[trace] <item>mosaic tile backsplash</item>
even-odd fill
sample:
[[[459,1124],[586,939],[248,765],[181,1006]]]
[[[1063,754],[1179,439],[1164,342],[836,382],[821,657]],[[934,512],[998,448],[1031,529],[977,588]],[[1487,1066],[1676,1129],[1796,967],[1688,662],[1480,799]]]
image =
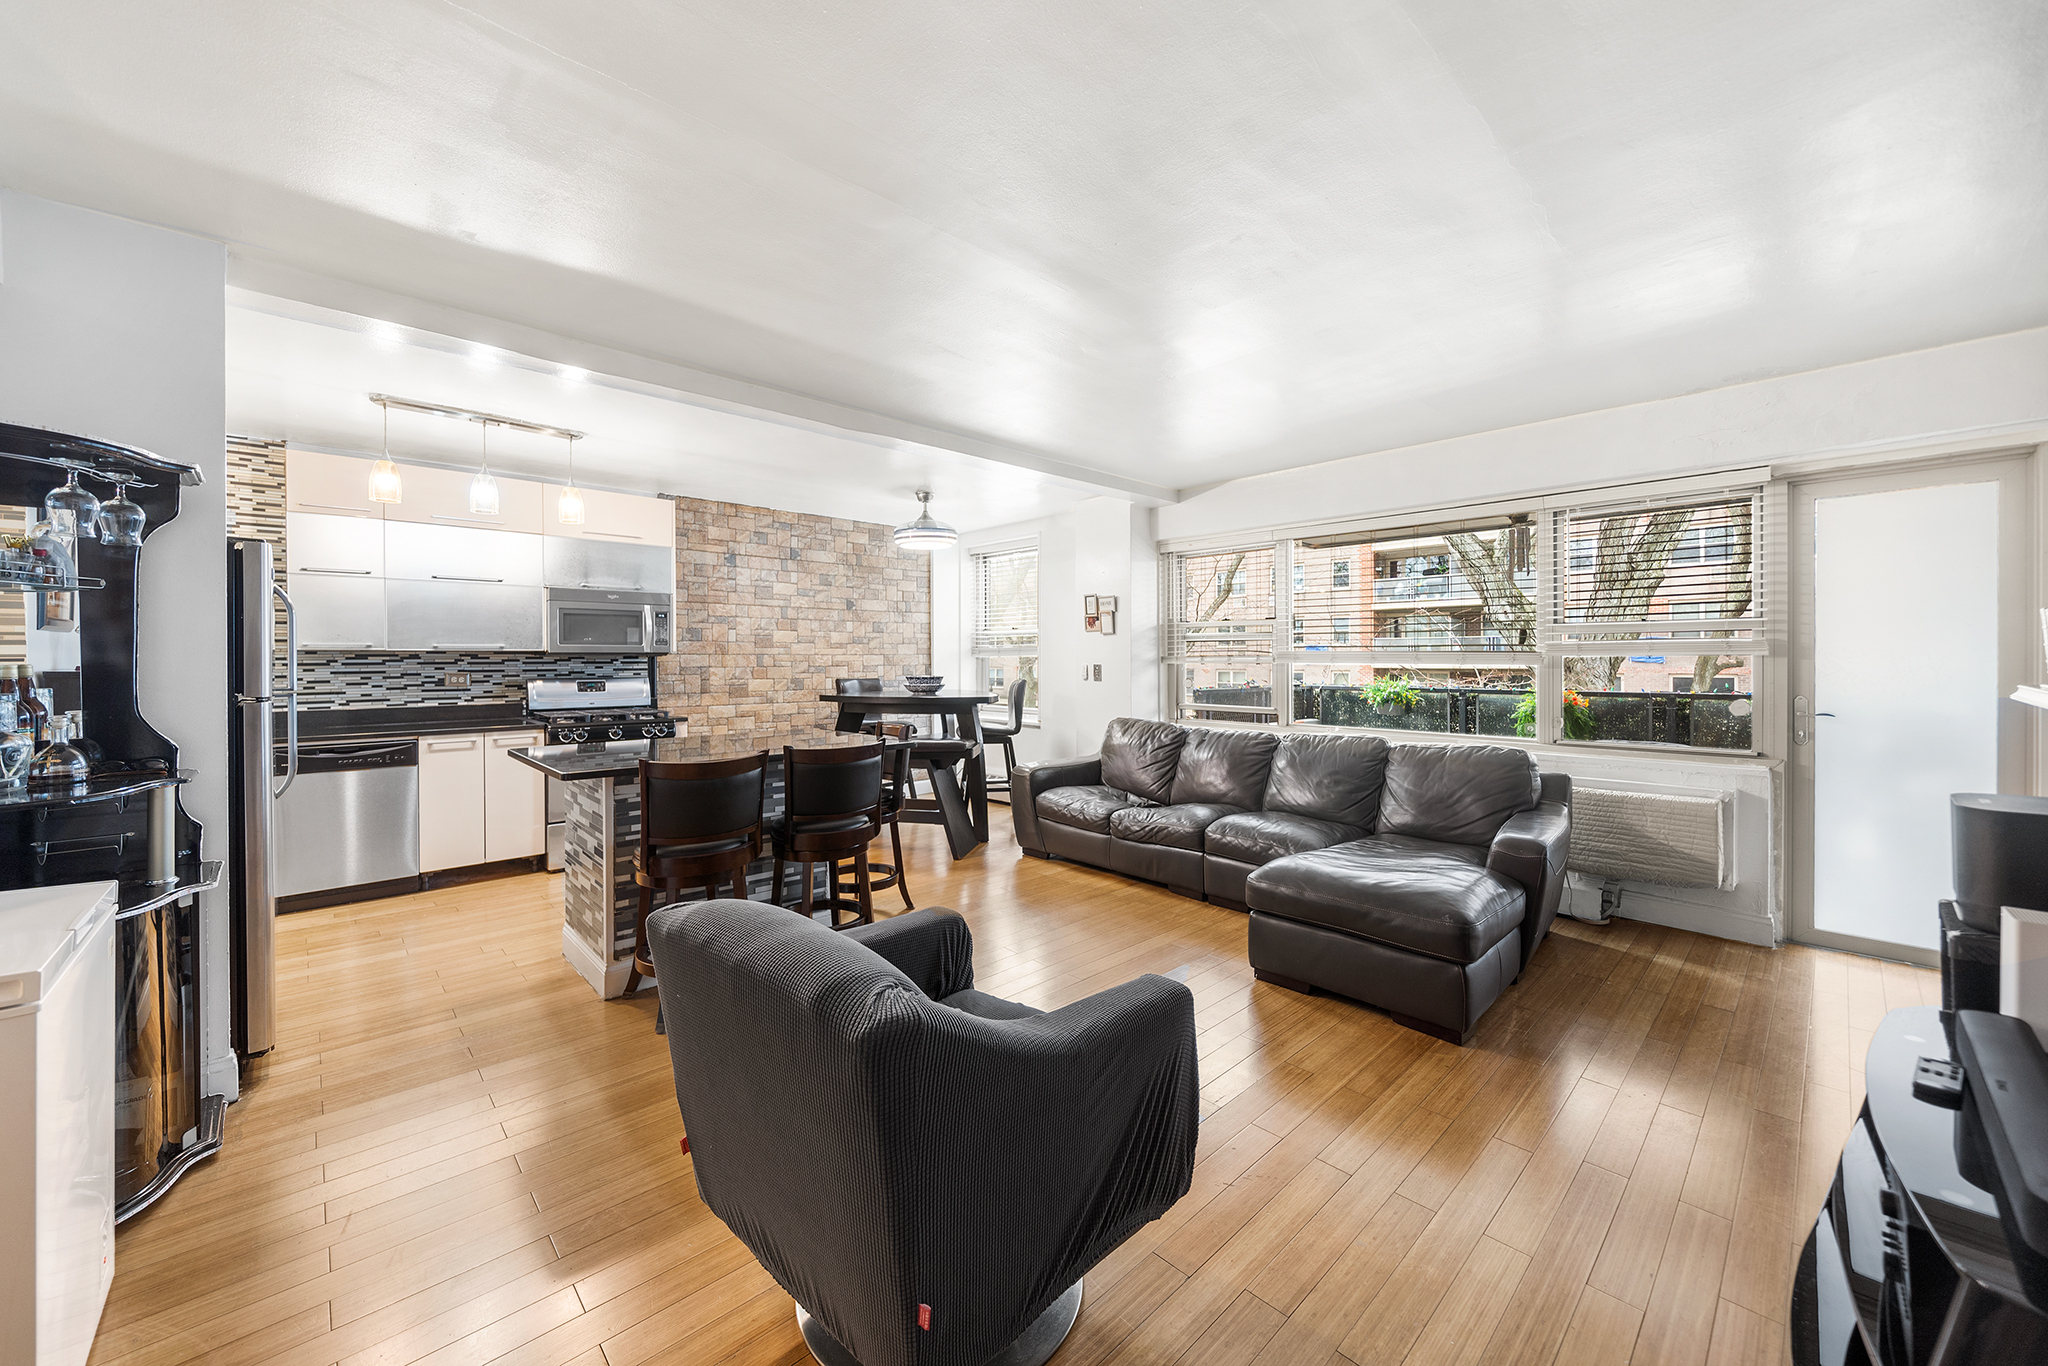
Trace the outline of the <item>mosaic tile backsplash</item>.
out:
[[[401,654],[350,654],[331,652],[301,652],[300,703],[303,710],[366,706],[389,707],[523,702],[528,679],[647,677],[649,661],[644,657],[571,656],[558,657],[535,654],[431,652]],[[467,687],[447,687],[443,679],[448,672],[468,673]]]

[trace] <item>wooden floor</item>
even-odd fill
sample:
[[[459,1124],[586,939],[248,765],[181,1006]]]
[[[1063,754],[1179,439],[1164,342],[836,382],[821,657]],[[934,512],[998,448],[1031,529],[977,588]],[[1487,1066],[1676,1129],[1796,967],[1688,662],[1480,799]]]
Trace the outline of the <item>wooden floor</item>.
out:
[[[955,906],[973,923],[981,989],[1050,1008],[1137,974],[1189,965],[1201,1033],[1204,1126],[1192,1192],[1089,1275],[1082,1317],[1056,1363],[1566,1363],[1782,1361],[1790,1269],[1859,1102],[1865,1041],[1886,1009],[1937,1000],[1934,973],[1800,948],[1769,951],[1622,921],[1599,929],[1563,922],[1465,1049],[1424,1038],[1356,1005],[1255,984],[1244,960],[1244,917],[1083,868],[1019,859],[1008,837],[954,866],[937,827],[905,828],[911,883],[922,904]],[[92,1363],[563,1363],[579,1366],[806,1361],[787,1298],[696,1198],[651,997],[603,1004],[560,957],[559,877],[535,876],[289,917],[280,923],[281,1042],[248,1073],[221,1152],[118,1234],[116,1279]]]

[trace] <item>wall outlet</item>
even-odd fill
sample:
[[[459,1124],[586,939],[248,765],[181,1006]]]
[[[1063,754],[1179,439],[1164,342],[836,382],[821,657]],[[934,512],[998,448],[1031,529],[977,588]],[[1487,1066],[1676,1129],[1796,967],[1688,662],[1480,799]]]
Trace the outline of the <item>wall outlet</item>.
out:
[[[444,687],[453,688],[466,688],[470,686],[471,675],[466,672],[448,671],[443,674],[442,683]]]

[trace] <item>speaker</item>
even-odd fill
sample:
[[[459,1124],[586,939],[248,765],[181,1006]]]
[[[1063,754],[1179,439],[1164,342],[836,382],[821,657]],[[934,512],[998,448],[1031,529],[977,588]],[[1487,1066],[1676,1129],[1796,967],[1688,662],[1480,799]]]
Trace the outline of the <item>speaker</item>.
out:
[[[2048,798],[1990,794],[1955,794],[1951,796],[1953,874],[1958,915],[1968,927],[1996,934],[2000,927],[1999,912],[2004,905],[2048,911]]]

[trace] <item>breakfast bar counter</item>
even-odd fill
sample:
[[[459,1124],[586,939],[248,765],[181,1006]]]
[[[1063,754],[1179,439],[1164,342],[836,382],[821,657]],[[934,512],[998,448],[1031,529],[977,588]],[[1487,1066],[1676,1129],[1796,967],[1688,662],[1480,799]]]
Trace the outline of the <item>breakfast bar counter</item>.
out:
[[[701,762],[740,757],[764,750],[769,754],[763,819],[780,814],[783,800],[783,747],[816,749],[875,744],[875,736],[812,730],[763,736],[698,735],[652,740],[511,749],[511,758],[565,782],[566,808],[563,953],[580,974],[607,1000],[621,995],[631,970],[636,935],[639,891],[632,869],[640,832],[641,802],[638,767],[642,758],[658,762]],[[746,879],[750,898],[770,900],[773,862],[764,839],[763,856],[747,866]],[[817,894],[827,894],[825,865],[815,871]],[[702,891],[692,891],[682,899],[701,899]]]

